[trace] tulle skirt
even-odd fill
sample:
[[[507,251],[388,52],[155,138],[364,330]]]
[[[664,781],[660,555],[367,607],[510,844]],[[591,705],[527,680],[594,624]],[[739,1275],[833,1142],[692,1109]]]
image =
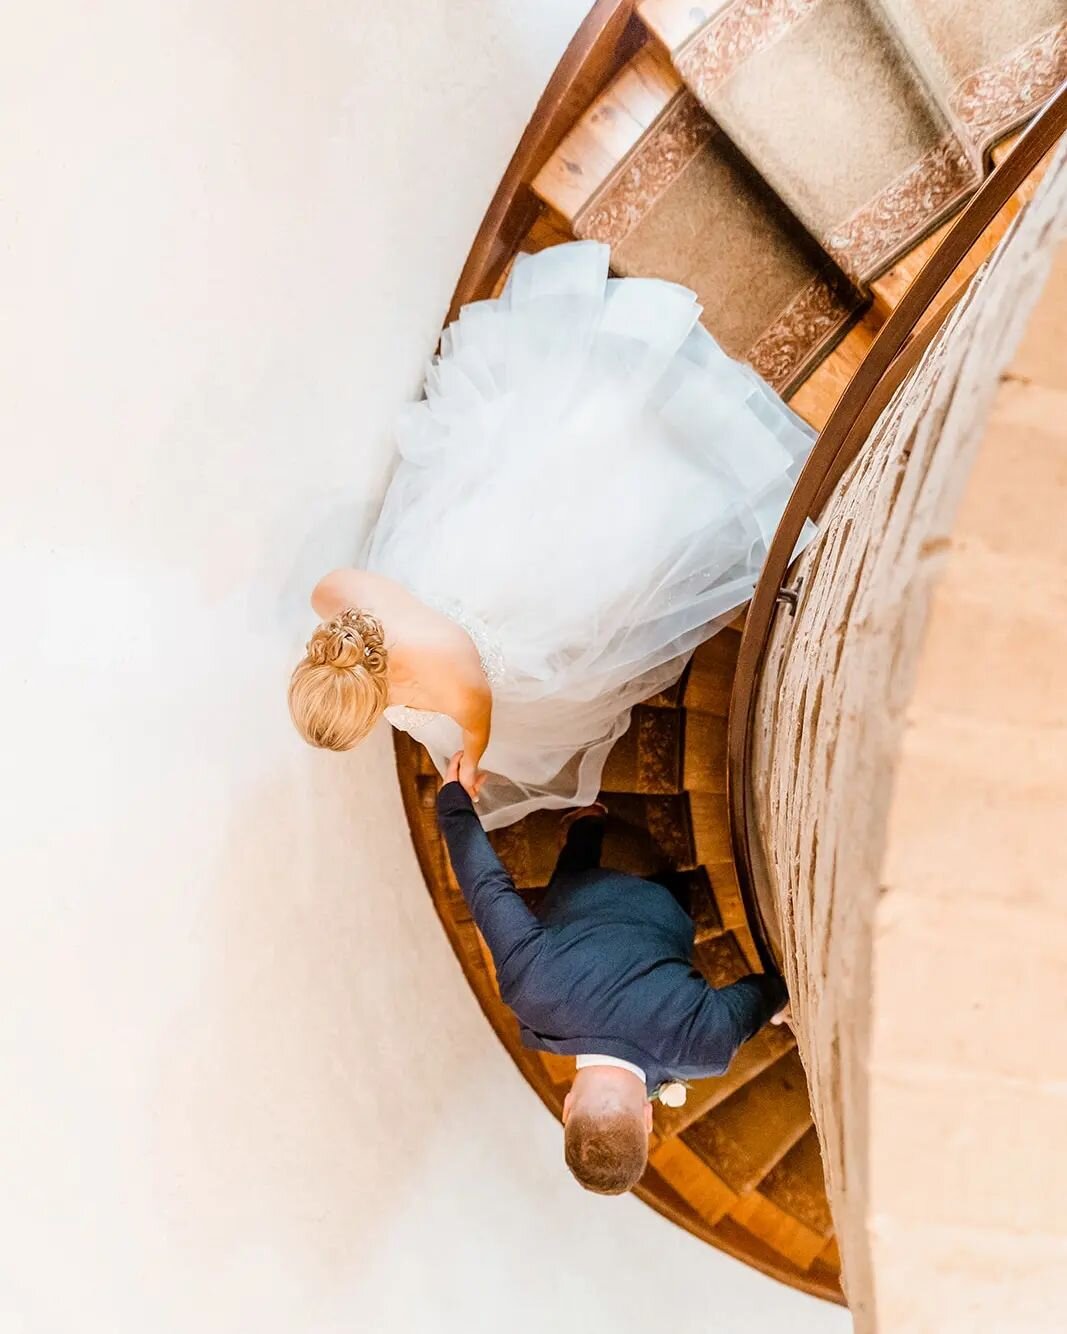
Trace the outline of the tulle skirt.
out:
[[[579,241],[519,259],[501,298],[468,305],[447,332],[427,378],[425,399],[405,410],[398,431],[400,459],[365,556],[366,567],[389,575],[435,606],[453,609],[495,668],[492,739],[481,764],[489,773],[479,810],[488,829],[509,823],[538,808],[586,804],[596,798],[606,753],[627,727],[632,706],[677,680],[691,652],[749,599],[776,524],[815,435],[752,370],[728,358],[698,322],[700,308],[690,290],[658,280],[609,279],[607,246]],[[442,770],[461,740],[460,729],[448,718],[424,715],[407,724]]]

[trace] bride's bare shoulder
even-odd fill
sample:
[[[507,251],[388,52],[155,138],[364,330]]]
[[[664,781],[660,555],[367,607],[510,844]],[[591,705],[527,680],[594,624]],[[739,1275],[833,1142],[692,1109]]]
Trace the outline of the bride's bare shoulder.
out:
[[[312,591],[311,604],[314,611],[322,620],[327,620],[352,607],[360,607],[380,615],[390,604],[405,604],[411,600],[411,595],[399,584],[385,576],[352,567],[343,567],[332,571],[319,580]]]
[[[465,631],[451,619],[422,601],[402,585],[387,576],[354,568],[343,568],[332,571],[321,579],[313,591],[311,600],[314,611],[324,622],[355,606],[377,618],[384,628],[392,660],[391,673],[398,683],[408,678],[425,683],[421,688],[429,690],[433,681],[434,708],[444,707],[438,697],[452,679],[461,686],[470,679],[482,679],[481,667],[476,648]]]

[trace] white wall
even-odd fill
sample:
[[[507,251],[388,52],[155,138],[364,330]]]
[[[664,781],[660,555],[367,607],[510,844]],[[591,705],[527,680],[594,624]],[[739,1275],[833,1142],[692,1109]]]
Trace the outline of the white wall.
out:
[[[630,1200],[602,1202],[572,1187],[561,1161],[558,1130],[516,1073],[480,1015],[436,922],[410,849],[385,734],[346,758],[312,753],[297,741],[284,710],[285,677],[310,623],[304,598],[315,574],[351,556],[388,473],[392,413],[415,390],[474,229],[542,85],[581,14],[583,0],[393,0],[187,0],[183,3],[60,1],[9,8],[0,61],[4,101],[2,283],[10,344],[0,362],[5,410],[2,518],[4,869],[0,1174],[0,1326],[6,1334],[202,1334],[642,1329],[668,1315],[672,1331],[842,1330],[848,1318],[733,1264]]]

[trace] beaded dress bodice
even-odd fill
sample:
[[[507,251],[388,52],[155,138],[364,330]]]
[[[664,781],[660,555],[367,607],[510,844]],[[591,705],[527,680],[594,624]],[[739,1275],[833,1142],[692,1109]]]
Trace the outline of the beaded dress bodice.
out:
[[[469,615],[457,604],[425,596],[421,600],[459,626],[467,633],[477,650],[484,674],[491,688],[502,680],[505,672],[505,661],[499,645],[486,624],[477,618]],[[394,727],[413,735],[440,716],[437,712],[414,708],[404,705],[393,705],[384,710],[385,719]]]

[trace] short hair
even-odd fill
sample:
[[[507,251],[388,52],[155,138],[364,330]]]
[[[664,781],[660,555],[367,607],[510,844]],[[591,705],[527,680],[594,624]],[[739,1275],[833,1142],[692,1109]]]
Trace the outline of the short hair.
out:
[[[639,1182],[647,1165],[648,1149],[648,1134],[643,1114],[629,1110],[614,1111],[597,1115],[587,1111],[574,1110],[567,1119],[564,1137],[564,1155],[567,1166],[577,1181],[586,1189],[603,1195],[616,1195],[628,1192]]]

